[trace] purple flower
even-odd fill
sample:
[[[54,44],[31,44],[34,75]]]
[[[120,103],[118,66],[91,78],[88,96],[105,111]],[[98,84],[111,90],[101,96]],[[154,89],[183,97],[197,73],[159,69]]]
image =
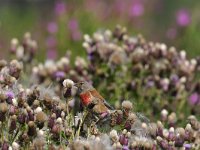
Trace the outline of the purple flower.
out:
[[[71,19],[68,24],[68,27],[71,33],[71,36],[72,40],[77,41],[81,39],[81,32],[79,31],[79,27],[78,23],[76,19]]]
[[[66,11],[66,4],[64,2],[58,1],[60,2],[56,2],[55,7],[55,12],[57,15],[61,15],[65,13]]]
[[[76,19],[71,19],[68,24],[68,26],[69,30],[73,30],[73,31],[78,29],[78,23]]]
[[[46,44],[48,48],[52,48],[56,47],[57,43],[56,39],[53,37],[51,36],[47,38],[46,43]]]
[[[58,71],[54,74],[56,78],[64,78],[65,77],[65,73],[62,71]]]
[[[57,32],[58,28],[56,23],[54,22],[49,22],[51,23],[48,23],[47,30],[49,33],[53,33],[52,34]]]
[[[148,81],[146,84],[147,88],[150,88],[154,86],[155,85],[154,81]]]
[[[119,0],[117,1],[116,2],[116,8],[117,12],[122,13],[125,11],[126,7],[126,5],[123,1]]]
[[[7,99],[8,100],[6,100],[8,104],[12,104],[12,100],[14,97],[14,93],[11,91],[7,91],[6,93]]]
[[[124,135],[120,135],[119,140],[119,141],[121,144],[126,146],[127,144],[128,146],[128,138]]]
[[[189,25],[191,21],[191,17],[189,13],[186,9],[180,9],[176,14],[176,21],[178,25],[184,27]]]
[[[179,79],[178,75],[174,74],[172,75],[171,75],[170,79],[175,85],[179,80]]]
[[[57,53],[56,49],[49,49],[47,52],[47,58],[50,59],[55,59],[57,57]]]
[[[6,95],[8,98],[13,99],[14,97],[14,93],[12,91],[8,91],[7,90]]]
[[[71,35],[72,39],[72,40],[77,41],[79,41],[81,38],[81,32],[77,31],[74,32],[73,31]]]
[[[124,146],[123,145],[122,150],[129,150],[129,147],[128,146]]]
[[[184,144],[184,146],[186,150],[190,150],[191,149],[191,145],[189,144]]]
[[[130,15],[137,17],[141,16],[142,14],[143,16],[144,11],[144,7],[142,3],[138,1],[138,2],[133,3],[132,7],[131,5]]]
[[[177,31],[176,28],[169,28],[166,33],[167,38],[171,39],[175,39],[177,35]]]
[[[192,93],[188,100],[191,105],[195,105],[195,104],[199,103],[199,94],[195,92],[196,93]]]
[[[89,61],[92,61],[94,57],[92,53],[89,53],[87,57]]]

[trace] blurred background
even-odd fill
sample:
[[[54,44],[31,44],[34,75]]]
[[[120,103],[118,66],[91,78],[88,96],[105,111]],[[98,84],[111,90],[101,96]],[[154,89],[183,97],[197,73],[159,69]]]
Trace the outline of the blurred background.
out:
[[[34,38],[38,41],[39,48],[38,55],[38,59],[50,58],[55,59],[65,53],[67,49],[72,50],[72,55],[80,54],[85,55],[84,51],[82,47],[82,36],[85,34],[91,34],[98,29],[104,29],[108,28],[113,29],[118,23],[122,26],[126,26],[130,35],[142,34],[148,41],[163,42],[170,46],[175,46],[180,50],[185,49],[191,57],[200,54],[200,44],[199,40],[200,36],[200,1],[194,0],[132,0],[65,0],[0,0],[0,58],[5,58],[8,54],[11,39],[16,37],[17,38],[22,39],[25,32],[30,32]]]

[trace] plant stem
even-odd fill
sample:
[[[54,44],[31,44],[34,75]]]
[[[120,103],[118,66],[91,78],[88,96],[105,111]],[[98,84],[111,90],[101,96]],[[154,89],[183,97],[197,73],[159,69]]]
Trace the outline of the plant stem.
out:
[[[79,137],[81,128],[82,127],[86,117],[87,117],[88,111],[86,111],[85,113],[84,111],[83,119],[82,119],[77,132],[77,137]]]

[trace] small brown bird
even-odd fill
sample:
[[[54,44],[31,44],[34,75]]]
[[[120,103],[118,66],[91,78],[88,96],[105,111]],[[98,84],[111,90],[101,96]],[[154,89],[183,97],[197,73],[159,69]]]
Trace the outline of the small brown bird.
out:
[[[80,82],[75,84],[75,85],[78,89],[78,91],[81,101],[83,105],[84,106],[88,108],[94,112],[95,113],[101,115],[105,114],[105,115],[109,113],[110,112],[108,111],[113,109],[99,93],[92,85],[85,81],[86,82]]]

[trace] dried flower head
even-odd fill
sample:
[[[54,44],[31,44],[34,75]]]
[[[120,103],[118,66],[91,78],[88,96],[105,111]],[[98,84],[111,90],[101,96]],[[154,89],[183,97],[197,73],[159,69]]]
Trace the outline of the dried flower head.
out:
[[[5,103],[0,103],[0,112],[2,113],[6,113],[8,109],[8,105]]]
[[[44,123],[47,119],[47,115],[42,111],[41,111],[37,113],[36,116],[36,121],[41,122],[39,123]]]
[[[73,81],[69,79],[65,79],[63,82],[63,86],[67,88],[71,88],[74,84],[74,82]]]

